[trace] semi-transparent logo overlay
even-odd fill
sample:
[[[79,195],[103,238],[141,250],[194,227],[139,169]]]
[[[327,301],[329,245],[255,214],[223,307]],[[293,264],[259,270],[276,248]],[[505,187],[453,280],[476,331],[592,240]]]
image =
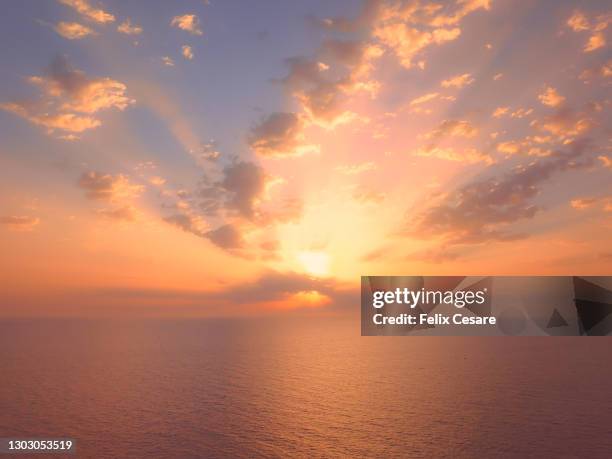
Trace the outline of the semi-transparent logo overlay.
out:
[[[534,277],[478,276],[362,276],[361,281],[361,332],[363,336],[404,335],[440,336],[444,335],[585,336],[610,336],[612,332],[612,276],[538,276]]]

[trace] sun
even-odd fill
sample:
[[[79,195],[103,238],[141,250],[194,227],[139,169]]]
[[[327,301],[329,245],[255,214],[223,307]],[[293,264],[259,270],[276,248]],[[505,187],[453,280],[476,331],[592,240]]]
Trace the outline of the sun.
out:
[[[298,261],[307,273],[318,276],[323,276],[328,274],[330,261],[329,256],[327,253],[319,251],[305,251],[299,253],[297,257]]]

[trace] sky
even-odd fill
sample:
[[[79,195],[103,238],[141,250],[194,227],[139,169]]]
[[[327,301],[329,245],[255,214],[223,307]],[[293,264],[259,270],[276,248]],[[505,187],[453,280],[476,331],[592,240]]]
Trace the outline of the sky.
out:
[[[460,0],[444,2],[375,0],[291,1],[186,0],[182,1],[28,0],[3,2],[0,20],[0,239],[1,316],[151,316],[214,317],[301,313],[338,315],[358,310],[360,275],[611,275],[612,262],[612,153],[610,111],[612,12],[607,1]]]

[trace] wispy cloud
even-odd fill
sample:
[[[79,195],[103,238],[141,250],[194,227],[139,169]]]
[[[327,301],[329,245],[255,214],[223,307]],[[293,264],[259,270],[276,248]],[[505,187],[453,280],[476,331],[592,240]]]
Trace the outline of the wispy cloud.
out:
[[[54,28],[57,33],[63,37],[72,40],[84,38],[85,37],[96,33],[90,28],[81,24],[74,22],[59,22]]]
[[[11,215],[9,216],[0,216],[0,225],[1,225],[11,230],[18,231],[32,231],[40,223],[40,219],[35,217],[29,216]]]
[[[109,13],[100,8],[93,7],[88,0],[57,0],[62,4],[71,7],[85,18],[94,22],[101,24],[109,23],[115,21],[115,17]]]

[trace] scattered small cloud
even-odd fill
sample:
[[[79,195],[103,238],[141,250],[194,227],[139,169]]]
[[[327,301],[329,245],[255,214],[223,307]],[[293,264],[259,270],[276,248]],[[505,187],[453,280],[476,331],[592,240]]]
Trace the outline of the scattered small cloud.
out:
[[[184,15],[175,16],[171,21],[171,25],[180,29],[188,32],[195,35],[202,35],[203,33],[200,27],[200,22],[196,14],[186,14]]]
[[[542,104],[552,107],[556,107],[560,105],[565,101],[565,97],[561,96],[556,90],[555,88],[548,86],[544,91],[544,92],[538,95],[538,98]]]
[[[119,32],[128,35],[138,35],[143,32],[143,28],[140,26],[132,23],[129,18],[118,25],[117,30]]]
[[[183,45],[181,49],[182,54],[184,58],[188,60],[192,60],[194,57],[194,55],[192,47],[188,45]]]
[[[439,159],[466,163],[471,164],[482,162],[486,164],[492,164],[494,161],[493,157],[487,153],[474,148],[468,148],[460,150],[450,147],[427,146],[418,148],[412,152],[414,156],[435,158]]]
[[[612,23],[612,15],[608,13],[603,14],[590,19],[582,12],[577,10],[572,15],[567,22],[568,27],[575,32],[588,32],[590,35],[583,49],[584,53],[589,53],[605,47],[606,43],[606,38],[604,33],[610,23]]]
[[[445,88],[459,88],[459,89],[471,84],[475,81],[472,77],[470,73],[466,73],[464,74],[455,76],[441,82],[441,86]]]
[[[464,120],[444,120],[439,126],[424,136],[427,139],[434,140],[449,136],[452,137],[459,137],[470,138],[475,137],[478,133],[478,129],[468,121]]]

